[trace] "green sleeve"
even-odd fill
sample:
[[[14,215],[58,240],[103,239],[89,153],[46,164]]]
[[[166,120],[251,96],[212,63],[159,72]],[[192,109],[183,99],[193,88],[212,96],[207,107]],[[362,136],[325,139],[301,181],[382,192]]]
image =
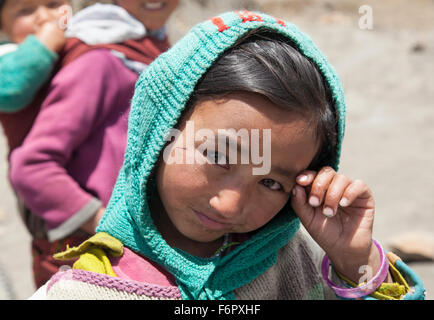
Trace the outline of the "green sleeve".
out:
[[[0,57],[0,112],[12,113],[21,110],[31,102],[39,90],[49,78],[54,66],[55,62],[58,58],[58,55],[50,50],[33,35],[29,35],[22,44],[18,46],[17,50],[6,54]]]

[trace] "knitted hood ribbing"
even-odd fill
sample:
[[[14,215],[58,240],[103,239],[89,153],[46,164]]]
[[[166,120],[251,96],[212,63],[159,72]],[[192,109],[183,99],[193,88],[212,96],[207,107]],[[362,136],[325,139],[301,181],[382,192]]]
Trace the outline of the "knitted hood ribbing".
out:
[[[127,146],[124,163],[120,173],[109,204],[97,230],[106,232],[122,241],[124,245],[160,264],[174,275],[184,299],[234,299],[233,290],[245,285],[264,272],[276,262],[278,250],[288,243],[299,228],[300,222],[293,211],[278,215],[251,237],[226,255],[210,259],[198,258],[169,246],[157,230],[151,219],[148,203],[150,193],[148,181],[161,152],[166,143],[164,138],[171,129],[176,127],[182,112],[197,83],[216,60],[240,38],[253,29],[264,28],[273,30],[289,38],[305,56],[314,61],[331,89],[338,119],[338,142],[335,159],[329,164],[337,170],[344,128],[345,103],[341,84],[334,70],[310,39],[293,25],[265,14],[246,12],[227,12],[226,13],[197,25],[171,49],[156,59],[140,77],[137,83],[130,113]]]

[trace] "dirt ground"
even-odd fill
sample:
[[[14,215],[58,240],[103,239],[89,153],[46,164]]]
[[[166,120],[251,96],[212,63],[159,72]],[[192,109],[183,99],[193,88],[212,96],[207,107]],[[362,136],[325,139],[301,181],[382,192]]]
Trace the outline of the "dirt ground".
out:
[[[351,177],[365,180],[374,193],[376,201],[376,219],[373,236],[387,247],[390,239],[410,232],[434,236],[434,20],[434,0],[384,0],[380,1],[332,0],[264,0],[258,1],[208,0],[181,0],[181,5],[172,17],[167,28],[172,44],[197,22],[227,10],[244,8],[262,11],[295,23],[302,30],[309,34],[335,67],[343,83],[346,92],[347,110],[346,134],[343,146],[340,171]],[[0,139],[0,267],[10,281],[11,295],[3,294],[3,298],[27,299],[34,291],[31,272],[30,238],[19,219],[13,194],[7,180],[6,142],[1,134]],[[427,290],[427,299],[434,299],[434,261],[410,263],[422,279]],[[366,10],[372,10],[372,29],[367,29],[358,23],[366,21]]]

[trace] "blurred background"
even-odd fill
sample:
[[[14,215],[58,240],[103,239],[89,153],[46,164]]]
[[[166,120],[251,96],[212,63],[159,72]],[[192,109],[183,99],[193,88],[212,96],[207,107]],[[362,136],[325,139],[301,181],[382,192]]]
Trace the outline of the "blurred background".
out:
[[[347,123],[340,168],[341,172],[351,177],[364,180],[373,191],[376,202],[376,215],[373,236],[387,248],[401,253],[422,279],[427,290],[427,299],[434,299],[434,27],[434,0],[385,0],[379,1],[351,0],[181,0],[180,5],[169,21],[168,32],[172,45],[196,23],[227,10],[240,9],[259,10],[294,23],[303,31],[309,34],[336,69],[344,85],[347,105]],[[34,291],[31,268],[30,237],[20,219],[7,177],[6,142],[0,129],[0,299],[27,299]],[[75,11],[94,2],[109,2],[111,1],[73,1]]]

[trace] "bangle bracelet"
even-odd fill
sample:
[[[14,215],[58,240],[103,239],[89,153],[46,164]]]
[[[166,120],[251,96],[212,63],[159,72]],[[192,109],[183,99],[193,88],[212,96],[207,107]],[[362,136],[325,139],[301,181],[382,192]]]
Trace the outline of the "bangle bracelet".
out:
[[[328,277],[329,269],[331,263],[327,255],[323,257],[321,272],[322,270],[322,275],[327,284],[330,286],[337,296],[344,298],[359,298],[370,294],[377,290],[377,289],[385,280],[387,278],[389,262],[383,249],[379,243],[374,239],[372,239],[373,242],[377,247],[380,253],[381,257],[380,267],[378,271],[375,276],[366,283],[354,288],[346,288],[338,287],[331,282]]]

